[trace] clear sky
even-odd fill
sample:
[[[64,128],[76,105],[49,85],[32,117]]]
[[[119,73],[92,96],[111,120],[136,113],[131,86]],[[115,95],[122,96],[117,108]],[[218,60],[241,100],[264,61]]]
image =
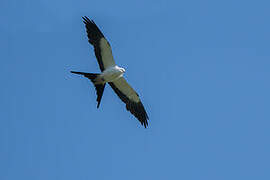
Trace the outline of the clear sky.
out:
[[[253,179],[266,180],[270,179],[270,36],[270,2],[265,0],[228,0],[224,1],[208,0],[171,1],[163,0],[110,1],[96,0],[1,0],[0,5],[0,44],[1,54],[0,79],[1,83],[0,94],[0,180],[26,180],[110,180],[179,180],[226,180]],[[149,128],[144,129],[136,119],[126,110],[124,105],[108,85],[105,90],[100,109],[96,109],[96,97],[93,86],[88,80],[69,73],[70,70],[90,72],[100,72],[92,49],[88,42],[81,16],[87,16],[96,22],[111,44],[116,62],[127,70],[125,76],[139,94],[150,117]]]

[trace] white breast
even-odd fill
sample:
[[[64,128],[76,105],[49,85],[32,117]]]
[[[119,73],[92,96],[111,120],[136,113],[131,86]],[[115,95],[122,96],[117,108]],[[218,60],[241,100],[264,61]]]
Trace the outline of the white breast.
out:
[[[101,77],[107,82],[111,82],[123,76],[123,73],[118,66],[112,66],[114,67],[110,67],[106,69],[102,72]]]

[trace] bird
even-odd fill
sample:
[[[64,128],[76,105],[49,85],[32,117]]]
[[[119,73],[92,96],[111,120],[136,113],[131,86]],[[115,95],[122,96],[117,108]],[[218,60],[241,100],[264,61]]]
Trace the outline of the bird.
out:
[[[103,94],[105,86],[108,83],[120,99],[125,103],[127,111],[128,111],[136,117],[145,128],[147,128],[149,119],[148,115],[141,101],[139,96],[136,91],[132,88],[123,76],[125,72],[125,69],[116,65],[112,52],[111,46],[101,31],[92,19],[89,19],[87,16],[82,17],[85,27],[88,38],[88,42],[94,47],[94,51],[96,58],[98,62],[101,73],[88,73],[75,71],[71,71],[71,73],[81,75],[87,78],[94,84],[96,92],[97,97],[96,102],[97,100],[97,108],[99,108]]]

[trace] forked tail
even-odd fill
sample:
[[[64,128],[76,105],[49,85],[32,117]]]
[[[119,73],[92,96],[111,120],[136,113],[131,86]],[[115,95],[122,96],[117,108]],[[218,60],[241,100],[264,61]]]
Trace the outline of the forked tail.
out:
[[[95,87],[97,96],[97,100],[98,104],[97,103],[97,107],[98,109],[102,98],[102,97],[106,83],[97,84],[96,81],[97,83],[97,77],[101,74],[95,73],[91,73],[79,72],[71,71],[71,73],[82,75],[91,80],[93,83]]]

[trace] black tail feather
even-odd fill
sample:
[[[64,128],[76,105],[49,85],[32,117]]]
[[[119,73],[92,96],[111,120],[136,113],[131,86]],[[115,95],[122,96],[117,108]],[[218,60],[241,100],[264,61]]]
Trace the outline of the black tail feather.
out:
[[[99,108],[102,97],[106,83],[102,84],[95,84],[96,81],[95,80],[99,74],[97,73],[91,73],[79,72],[71,71],[71,73],[82,75],[84,75],[84,76],[92,81],[95,87],[97,96],[97,100],[98,104],[97,103],[97,108]]]
[[[82,75],[83,75],[89,79],[94,83],[94,81],[99,74],[97,73],[89,73],[81,72],[71,71],[71,73]]]
[[[95,84],[95,87],[97,96],[97,100],[98,104],[97,103],[97,108],[99,108],[101,100],[104,90],[106,84],[105,83],[103,84]]]

